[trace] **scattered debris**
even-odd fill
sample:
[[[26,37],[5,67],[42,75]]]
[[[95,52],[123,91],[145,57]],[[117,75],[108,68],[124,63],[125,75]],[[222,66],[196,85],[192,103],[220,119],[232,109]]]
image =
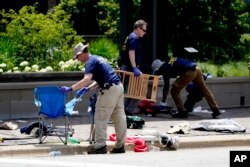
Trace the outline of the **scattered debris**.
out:
[[[231,119],[218,119],[216,120],[203,120],[199,122],[192,125],[191,128],[191,129],[196,130],[211,131],[224,132],[226,131],[234,133],[235,132],[246,132],[246,128],[243,127],[235,121]]]
[[[190,127],[189,123],[185,122],[183,123],[181,123],[173,126],[167,133],[172,134],[187,134],[191,131],[191,127]]]
[[[6,122],[0,125],[0,129],[10,130],[14,130],[18,129],[18,125],[12,122]]]

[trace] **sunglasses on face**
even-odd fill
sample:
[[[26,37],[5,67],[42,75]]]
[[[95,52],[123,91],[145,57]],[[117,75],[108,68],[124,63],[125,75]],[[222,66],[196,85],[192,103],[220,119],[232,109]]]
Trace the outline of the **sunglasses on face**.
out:
[[[141,27],[140,28],[145,34],[146,32],[146,30]]]

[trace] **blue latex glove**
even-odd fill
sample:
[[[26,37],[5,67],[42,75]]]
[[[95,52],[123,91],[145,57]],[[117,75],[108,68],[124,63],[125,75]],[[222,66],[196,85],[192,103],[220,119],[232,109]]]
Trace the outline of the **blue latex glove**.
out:
[[[88,87],[84,87],[80,89],[76,92],[76,97],[80,97],[81,96],[89,90],[89,88]]]
[[[71,87],[63,86],[61,88],[60,86],[60,91],[62,91],[64,93],[68,93],[72,91],[72,88]]]
[[[141,72],[138,68],[134,67],[133,70],[135,76],[137,77],[141,75]]]

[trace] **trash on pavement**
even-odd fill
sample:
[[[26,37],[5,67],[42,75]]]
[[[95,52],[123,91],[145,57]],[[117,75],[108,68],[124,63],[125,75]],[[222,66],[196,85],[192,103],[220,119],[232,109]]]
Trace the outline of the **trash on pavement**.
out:
[[[191,128],[189,124],[190,123],[185,122],[183,123],[181,123],[173,126],[167,133],[172,134],[186,134],[190,133],[191,129]]]
[[[77,139],[73,137],[69,137],[68,140],[69,143],[74,144],[80,144],[80,141]]]
[[[191,129],[196,130],[210,131],[225,132],[233,132],[231,133],[238,132],[246,132],[246,128],[243,127],[235,121],[231,119],[218,119],[216,120],[203,120],[197,123],[194,123],[191,127]]]
[[[18,125],[12,122],[6,122],[0,125],[0,129],[10,130],[14,130],[18,129]]]
[[[159,142],[161,146],[162,147],[168,150],[177,150],[179,148],[180,142],[179,137],[177,136],[171,136],[158,130],[150,129],[145,129],[147,130],[142,130],[137,132],[137,136],[142,138],[146,141],[154,142],[155,141],[159,141]]]

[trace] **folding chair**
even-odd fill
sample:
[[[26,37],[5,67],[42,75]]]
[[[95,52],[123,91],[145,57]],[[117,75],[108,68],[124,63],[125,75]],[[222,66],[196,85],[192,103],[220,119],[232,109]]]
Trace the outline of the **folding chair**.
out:
[[[124,88],[124,97],[135,99],[143,100],[147,100],[156,102],[157,100],[157,91],[159,79],[159,76],[146,74],[141,74],[140,77],[136,77],[133,72],[124,71],[120,70],[115,70],[118,75],[120,76],[122,84],[123,84]]]
[[[49,86],[39,86],[34,89],[34,96],[35,104],[38,108],[39,122],[39,141],[40,145],[48,136],[58,136],[61,141],[66,145],[67,145],[68,137],[73,135],[74,131],[74,130],[71,125],[69,118],[70,114],[66,111],[65,103],[67,97],[65,93],[61,92],[59,88],[57,86],[51,85]],[[59,127],[58,123],[59,125],[60,119],[62,123],[62,119],[63,121],[64,127]],[[55,122],[58,121],[57,123]]]

